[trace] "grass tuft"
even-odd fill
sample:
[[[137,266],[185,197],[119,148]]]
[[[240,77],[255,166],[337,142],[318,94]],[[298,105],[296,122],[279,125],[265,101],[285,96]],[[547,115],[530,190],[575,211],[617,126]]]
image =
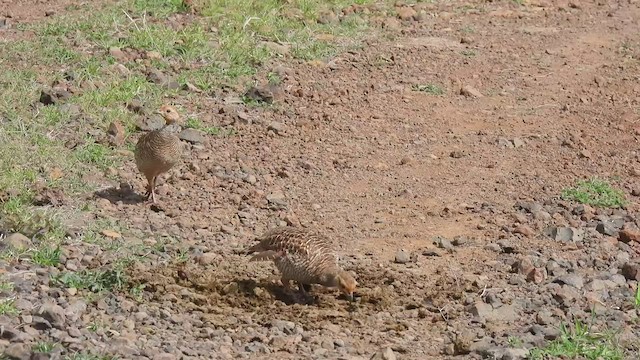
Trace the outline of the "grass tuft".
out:
[[[414,91],[425,92],[434,95],[442,95],[446,92],[444,90],[441,86],[434,84],[427,84],[425,85],[419,84],[415,85],[413,85],[412,88]]]
[[[19,314],[19,310],[15,307],[15,299],[0,299],[0,315],[17,315]]]
[[[601,359],[606,360],[624,360],[624,353],[618,344],[614,333],[593,333],[588,326],[580,321],[576,321],[574,325],[569,327],[563,324],[561,328],[561,336],[543,348],[535,348],[530,351],[530,360],[538,360],[556,358],[584,359],[593,360]]]
[[[575,187],[563,190],[561,195],[563,199],[604,208],[616,208],[624,206],[627,202],[622,191],[614,188],[609,182],[597,178],[593,178],[585,181],[579,181]]]

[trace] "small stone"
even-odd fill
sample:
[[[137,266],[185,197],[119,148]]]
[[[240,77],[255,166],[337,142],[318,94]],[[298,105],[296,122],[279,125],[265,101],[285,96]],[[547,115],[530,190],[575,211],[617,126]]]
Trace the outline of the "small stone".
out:
[[[466,97],[479,98],[483,97],[482,93],[481,93],[476,89],[470,85],[463,85],[460,90],[460,94],[465,96]]]
[[[126,132],[124,127],[119,121],[115,121],[110,123],[107,132],[110,137],[110,142],[114,145],[119,146],[123,144],[125,139]]]
[[[204,143],[205,139],[203,132],[199,130],[195,129],[188,128],[181,131],[178,136],[180,139],[188,142],[194,144],[200,144]]]
[[[31,352],[25,344],[19,343],[15,343],[8,346],[4,351],[3,355],[12,360],[30,360]]]
[[[626,279],[631,280],[640,281],[640,264],[636,263],[627,262],[622,266],[621,273]]]
[[[400,165],[407,165],[412,163],[413,161],[414,160],[410,157],[404,156],[400,161]]]
[[[624,243],[632,243],[630,242],[640,243],[640,231],[638,231],[630,229],[624,229],[619,232],[618,236],[620,241]]]
[[[410,262],[411,258],[410,253],[403,249],[400,250],[398,250],[395,256],[395,262],[399,264],[404,264]]]
[[[453,250],[454,248],[453,244],[447,239],[441,237],[437,237],[436,242],[438,247],[447,250]]]
[[[46,320],[50,322],[53,327],[60,329],[64,329],[65,325],[66,317],[64,309],[60,306],[52,303],[46,303],[41,305],[36,314],[40,316]]]
[[[162,59],[162,56],[160,52],[154,51],[147,51],[145,54],[146,58],[148,59],[157,60]]]
[[[288,55],[291,49],[291,46],[286,44],[282,44],[275,42],[269,41],[265,41],[261,43],[264,47],[272,53],[283,56]]]
[[[515,148],[519,148],[524,146],[525,144],[525,143],[522,139],[518,138],[514,138],[512,141],[513,144]]]
[[[180,84],[171,78],[171,77],[164,74],[160,71],[156,69],[153,69],[148,72],[147,76],[147,80],[155,84],[171,90],[176,90],[180,88]]]
[[[557,278],[554,282],[557,283],[569,285],[574,287],[577,289],[582,289],[584,285],[584,279],[582,276],[575,274],[566,274],[568,275],[561,276]]]
[[[532,282],[535,284],[539,284],[543,282],[544,282],[547,277],[547,272],[545,268],[533,268],[527,275],[527,281]]]
[[[611,236],[615,236],[618,231],[613,223],[609,221],[600,221],[596,226],[596,231],[604,235]]]
[[[125,62],[129,61],[127,56],[120,48],[116,47],[111,47],[109,50],[109,54],[115,59],[119,62]]]
[[[274,99],[274,95],[272,87],[267,86],[261,87],[263,86],[254,86],[249,89],[244,95],[248,99],[258,102],[267,103],[272,103]]]
[[[0,241],[0,249],[7,247],[11,249],[19,250],[23,250],[27,249],[31,247],[32,243],[30,239],[24,235],[20,233],[13,233],[5,238],[5,239]]]
[[[584,236],[584,231],[569,227],[555,227],[547,230],[546,232],[548,236],[557,241],[564,242],[578,242],[583,240]]]
[[[275,133],[279,135],[283,135],[285,131],[285,126],[283,123],[277,122],[273,122],[268,125],[267,130],[273,131]]]
[[[126,106],[128,110],[134,112],[134,113],[144,115],[146,112],[143,104],[140,100],[134,99],[129,102]]]
[[[514,229],[514,233],[518,233],[523,235],[527,237],[532,237],[536,234],[535,233],[529,226],[525,225],[519,225]]]
[[[504,349],[504,352],[502,356],[502,360],[515,360],[526,359],[529,355],[529,351],[528,349],[520,348],[506,348],[508,349]]]
[[[121,234],[113,230],[106,229],[101,231],[101,234],[105,236],[106,237],[114,239],[118,239],[122,237]]]
[[[397,14],[399,19],[404,21],[413,20],[417,13],[412,7],[401,7],[396,9]]]
[[[395,354],[391,348],[389,347],[385,347],[387,348],[382,349],[374,354],[370,359],[371,360],[395,360],[397,359]]]
[[[219,255],[215,252],[207,252],[197,257],[197,261],[202,265],[210,265],[218,261],[219,259]]]

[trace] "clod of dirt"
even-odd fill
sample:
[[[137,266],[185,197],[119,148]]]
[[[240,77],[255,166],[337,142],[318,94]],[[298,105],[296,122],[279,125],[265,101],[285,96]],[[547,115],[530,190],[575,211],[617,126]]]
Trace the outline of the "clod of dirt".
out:
[[[463,85],[460,90],[460,94],[465,96],[468,97],[475,98],[479,98],[483,97],[483,94],[472,86],[470,85]]]
[[[203,132],[199,130],[188,128],[190,129],[185,129],[181,131],[178,135],[178,137],[182,140],[186,141],[193,144],[201,144],[205,142],[205,138]]]
[[[112,145],[119,146],[123,145],[124,143],[126,132],[124,127],[119,121],[115,121],[110,123],[107,132],[109,139],[109,141]]]
[[[71,97],[71,93],[68,91],[60,89],[42,89],[40,95],[39,102],[47,106],[50,105],[54,105],[64,101]]]
[[[167,75],[156,69],[148,70],[147,77],[148,81],[168,89],[175,90],[180,88],[180,84],[171,77]]]

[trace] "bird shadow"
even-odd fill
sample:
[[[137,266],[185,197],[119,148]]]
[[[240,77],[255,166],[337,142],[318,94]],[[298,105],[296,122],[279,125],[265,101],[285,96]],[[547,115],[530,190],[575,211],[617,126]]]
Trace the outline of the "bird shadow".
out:
[[[100,190],[94,192],[94,196],[106,199],[113,204],[120,202],[130,205],[139,204],[148,201],[146,197],[134,191],[132,187],[128,184],[124,183],[117,187],[115,186]]]
[[[288,290],[283,287],[273,283],[267,282],[259,282],[249,279],[239,280],[235,281],[238,285],[238,291],[248,296],[256,296],[255,288],[260,288],[265,290],[271,294],[276,300],[282,301],[285,305],[302,304],[311,305],[317,303],[317,298],[309,293],[305,296],[294,290]],[[305,286],[305,290],[310,291],[312,286]]]

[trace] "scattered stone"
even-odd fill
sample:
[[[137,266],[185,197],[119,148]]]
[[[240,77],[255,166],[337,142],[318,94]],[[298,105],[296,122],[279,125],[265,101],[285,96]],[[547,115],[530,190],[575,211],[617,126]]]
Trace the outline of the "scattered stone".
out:
[[[118,239],[122,237],[122,235],[114,230],[105,229],[101,231],[101,234],[105,236],[106,237],[114,239]]]
[[[254,86],[249,89],[244,95],[248,99],[258,102],[267,103],[269,104],[274,102],[274,97],[273,86]]]
[[[58,329],[64,329],[65,325],[66,317],[64,309],[60,306],[52,303],[43,303],[37,311],[35,315],[38,315],[49,322],[52,326]]]
[[[279,122],[273,122],[268,125],[267,130],[272,131],[277,134],[279,135],[283,135],[285,132],[285,126],[283,123]]]
[[[109,50],[109,55],[111,55],[116,61],[121,62],[126,62],[128,61],[128,57],[120,48],[116,47],[111,47]]]
[[[194,144],[201,144],[205,142],[205,138],[203,132],[199,130],[190,128],[188,128],[181,131],[178,136],[180,139],[188,142]]]
[[[371,360],[396,360],[397,358],[394,352],[390,347],[387,347],[375,353],[370,359]]]
[[[24,235],[20,233],[14,233],[1,240],[0,241],[0,249],[9,248],[9,249],[22,250],[30,248],[33,245],[30,239]]]
[[[527,237],[532,237],[536,234],[535,233],[529,226],[525,225],[519,225],[514,229],[514,233],[518,233],[523,235]]]
[[[137,129],[144,131],[151,131],[156,130],[162,128],[165,124],[165,120],[161,116],[157,114],[153,114],[153,115],[139,119],[136,123]]]
[[[436,243],[439,248],[442,248],[446,250],[453,250],[454,248],[453,244],[447,239],[441,237],[437,237],[436,239]]]
[[[109,136],[109,140],[112,145],[120,146],[124,143],[126,132],[124,127],[119,121],[111,122],[107,131]]]
[[[600,221],[596,226],[596,231],[604,235],[611,236],[617,235],[618,229],[614,223],[610,221]]]
[[[557,241],[566,242],[581,242],[584,238],[584,232],[585,231],[570,227],[554,227],[546,230],[545,234]]]
[[[71,93],[65,90],[61,89],[42,89],[40,95],[39,102],[46,106],[58,104],[70,98],[71,97]]]
[[[31,352],[27,345],[20,343],[15,343],[8,346],[4,351],[2,355],[7,357],[7,359],[14,360],[30,360]]]
[[[146,112],[143,103],[138,100],[134,99],[129,102],[126,106],[128,110],[134,112],[134,113],[144,115]]]
[[[151,69],[147,74],[147,79],[148,81],[165,88],[171,90],[176,90],[180,88],[180,84],[169,76],[156,69]]]
[[[463,85],[460,90],[460,94],[466,96],[464,97],[479,98],[483,97],[482,93],[470,85]]]
[[[557,278],[554,282],[557,283],[569,285],[574,287],[577,289],[582,289],[584,285],[584,279],[582,276],[575,274],[566,274],[568,275],[561,276]]]
[[[399,264],[404,264],[410,262],[411,258],[410,253],[403,249],[399,250],[398,250],[395,256],[395,262]]]
[[[626,243],[630,243],[634,242],[636,243],[640,243],[640,231],[629,229],[623,229],[618,233],[619,239],[621,242]]]
[[[521,139],[516,137],[516,138],[513,139],[512,142],[515,148],[519,148],[524,146],[525,144],[525,142]]]
[[[291,49],[291,46],[287,44],[282,44],[275,42],[269,41],[265,41],[261,44],[266,48],[272,53],[278,54],[279,55],[284,56],[289,54]]]
[[[396,11],[399,19],[404,21],[413,20],[417,13],[412,7],[398,7],[400,8],[396,8]]]
[[[622,266],[621,273],[626,279],[631,280],[640,281],[640,265],[639,263],[635,263],[627,262]]]

